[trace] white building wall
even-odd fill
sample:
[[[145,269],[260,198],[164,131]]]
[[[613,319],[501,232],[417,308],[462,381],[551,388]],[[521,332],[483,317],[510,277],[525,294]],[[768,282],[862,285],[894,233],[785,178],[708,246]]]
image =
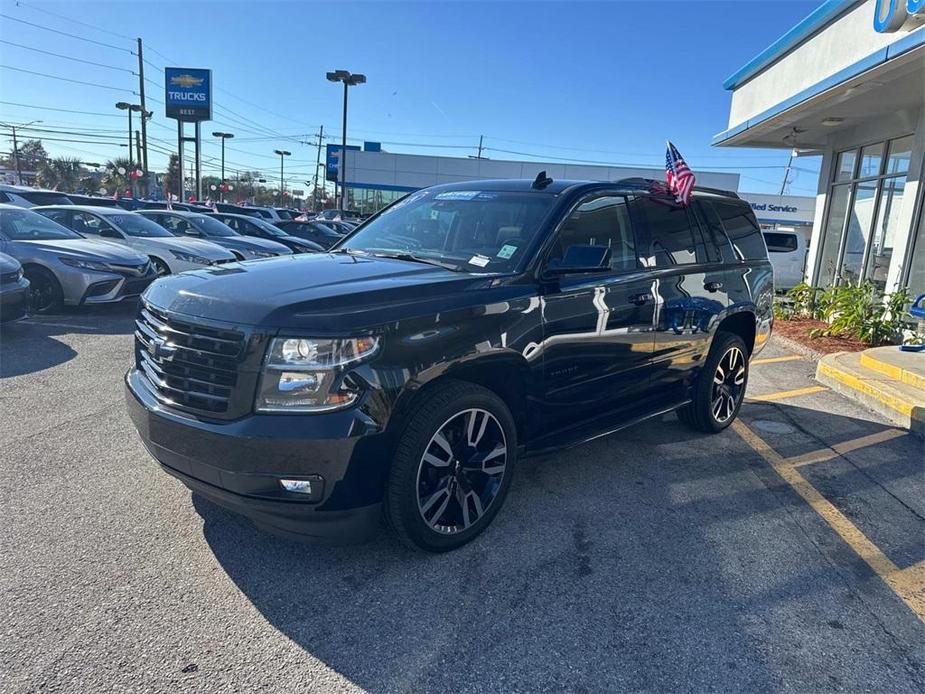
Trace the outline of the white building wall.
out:
[[[728,126],[733,127],[757,115],[852,64],[904,37],[906,33],[877,33],[873,28],[876,0],[865,0],[819,31],[806,41],[747,82],[736,88],[733,93]]]
[[[639,177],[664,180],[664,168],[636,168],[578,165],[572,164],[459,158],[347,150],[347,185],[401,189],[416,189],[438,184],[483,179],[535,178],[538,173],[544,170],[554,179],[613,181],[625,178]],[[739,174],[696,170],[698,185],[734,191],[738,190]]]

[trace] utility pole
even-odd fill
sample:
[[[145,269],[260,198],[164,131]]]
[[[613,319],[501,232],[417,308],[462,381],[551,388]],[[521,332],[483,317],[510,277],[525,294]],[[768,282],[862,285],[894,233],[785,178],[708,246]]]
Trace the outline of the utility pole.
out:
[[[780,195],[783,196],[786,188],[791,170],[793,158],[796,150],[791,148],[790,156],[785,171],[780,191]]]
[[[16,132],[16,127],[11,124],[13,143],[13,151],[17,176],[17,181],[20,186],[22,185],[22,177]]]
[[[143,163],[142,152],[142,138],[140,132],[136,128],[135,132],[135,136],[136,156],[137,160],[143,169],[146,170]]]
[[[137,38],[137,51],[139,74],[139,94],[141,110],[141,137],[143,145],[143,156],[139,156],[139,160],[146,175],[148,174],[148,150],[146,130],[147,111],[146,107],[145,94],[144,64],[142,38]]]
[[[483,135],[480,135],[478,150],[477,159],[481,159],[482,158],[483,144]]]
[[[318,136],[317,154],[315,171],[314,174],[313,197],[313,203],[312,207],[313,211],[318,211],[318,186],[321,150],[323,138],[323,125],[322,123]]]

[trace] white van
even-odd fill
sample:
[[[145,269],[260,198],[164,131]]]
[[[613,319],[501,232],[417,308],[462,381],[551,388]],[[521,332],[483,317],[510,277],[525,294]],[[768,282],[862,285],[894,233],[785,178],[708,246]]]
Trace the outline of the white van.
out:
[[[763,232],[768,251],[768,256],[773,268],[775,290],[787,291],[803,281],[807,253],[806,240],[803,233],[784,229]]]

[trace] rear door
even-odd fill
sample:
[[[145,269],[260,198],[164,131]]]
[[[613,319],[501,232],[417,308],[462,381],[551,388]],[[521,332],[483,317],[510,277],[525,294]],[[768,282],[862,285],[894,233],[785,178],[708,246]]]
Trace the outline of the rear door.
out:
[[[696,375],[709,349],[711,332],[720,315],[727,309],[728,301],[724,269],[720,251],[710,234],[702,234],[695,210],[677,204],[673,199],[654,195],[638,197],[633,209],[644,231],[643,264],[653,272],[656,302],[655,313],[655,342],[653,360],[653,386],[667,393],[689,384]]]
[[[566,276],[547,284],[541,297],[544,326],[543,352],[545,389],[548,420],[564,427],[634,402],[634,398],[648,390],[653,342],[654,297],[651,277],[638,260],[636,238],[628,208],[630,199],[617,193],[596,193],[575,206],[560,227],[557,237],[545,261],[563,257],[571,245],[605,245],[611,248],[610,269],[605,272]]]

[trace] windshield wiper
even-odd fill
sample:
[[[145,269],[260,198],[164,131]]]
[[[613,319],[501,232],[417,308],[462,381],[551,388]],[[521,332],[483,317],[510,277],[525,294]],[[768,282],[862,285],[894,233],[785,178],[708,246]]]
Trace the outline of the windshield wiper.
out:
[[[436,266],[459,273],[463,268],[458,265],[442,261],[435,258],[420,256],[410,253],[405,252],[383,253],[370,253],[376,257],[381,257],[422,263]]]

